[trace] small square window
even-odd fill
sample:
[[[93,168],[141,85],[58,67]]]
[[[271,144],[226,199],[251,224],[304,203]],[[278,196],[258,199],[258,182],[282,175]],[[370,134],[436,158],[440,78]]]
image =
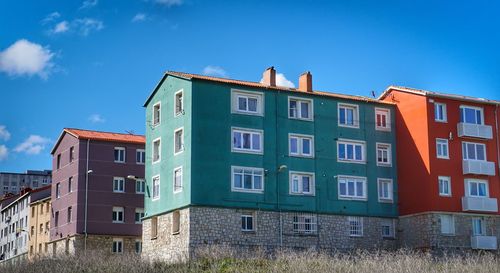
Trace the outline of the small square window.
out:
[[[115,223],[124,223],[124,208],[122,207],[113,207],[112,216],[112,222]]]
[[[337,141],[337,158],[339,162],[354,163],[365,163],[365,142],[360,142],[347,140]]]
[[[136,152],[136,163],[139,164],[145,164],[145,150],[141,149],[137,149]]]
[[[438,138],[437,140],[436,138],[436,148],[437,158],[444,159],[449,159],[449,151],[448,140],[446,139],[442,139]]]
[[[359,127],[359,108],[357,105],[345,104],[339,104],[338,107],[338,125],[344,127],[360,128]]]
[[[125,182],[124,178],[120,177],[114,177],[113,180],[113,192],[116,192],[121,193],[125,192]]]
[[[389,109],[379,108],[375,108],[375,118],[376,130],[385,131],[389,131],[391,130],[390,111]]]
[[[303,234],[315,234],[317,231],[317,219],[316,215],[306,214],[298,214],[293,216],[293,231],[294,233]]]
[[[255,130],[239,128],[232,128],[232,151],[235,152],[256,153],[263,154],[263,130]]]
[[[384,219],[381,224],[382,236],[384,238],[394,238],[395,236],[395,229],[394,220],[390,219]]]
[[[241,221],[242,231],[254,231],[254,217],[253,213],[245,213],[241,215]]]
[[[174,97],[175,103],[175,111],[174,115],[176,116],[180,115],[184,113],[183,96],[183,91],[181,90],[175,93],[175,99]]]
[[[352,237],[362,237],[363,235],[363,219],[362,217],[358,217],[350,216],[349,218],[348,216],[349,230],[349,235]]]
[[[378,194],[379,202],[392,202],[393,200],[393,186],[392,179],[383,179],[379,178],[378,181]]]
[[[123,253],[123,239],[113,239],[112,248],[112,253],[114,253],[118,254]]]
[[[257,92],[249,92],[233,90],[232,93],[232,112],[235,113],[251,115],[263,115],[263,93]]]
[[[446,234],[451,235],[455,233],[454,219],[453,215],[443,214],[444,215],[440,215],[441,233],[442,234]]]
[[[118,163],[124,163],[125,161],[125,148],[123,147],[115,147],[114,150],[114,161]]]
[[[440,122],[447,122],[447,115],[446,104],[442,103],[435,103],[434,106],[435,121]]]
[[[182,167],[177,167],[179,168],[174,169],[173,176],[173,180],[174,182],[173,187],[174,193],[181,192],[183,187],[183,178]]]
[[[392,166],[392,162],[391,157],[392,154],[391,149],[391,144],[385,143],[377,143],[376,145],[377,165],[378,166],[384,166],[388,167]]]
[[[181,153],[184,149],[184,140],[183,129],[181,128],[179,129],[177,129],[174,133],[174,155]]]
[[[161,106],[160,102],[157,102],[157,103],[153,105],[153,120],[152,125],[155,126],[159,125],[161,121]]]
[[[302,157],[314,157],[314,137],[312,136],[292,134],[289,134],[289,155],[291,156]]]
[[[290,193],[292,194],[307,195],[315,195],[315,182],[314,175],[315,174],[311,173],[290,172]]]
[[[264,170],[260,168],[242,167],[232,166],[232,191],[251,192],[255,192],[262,193],[264,190]]]
[[[144,179],[137,179],[136,182],[136,193],[143,194],[145,193],[145,190],[146,184]]]
[[[446,176],[440,176],[438,177],[439,189],[439,195],[441,196],[445,196],[450,197],[451,195],[451,178]]]
[[[140,208],[136,208],[135,213],[135,223],[137,224],[141,224],[142,222],[142,218],[144,218],[144,209]]]
[[[289,108],[289,118],[293,119],[308,120],[310,121],[313,120],[313,106],[312,100],[308,99],[294,97],[290,97],[288,98]]]

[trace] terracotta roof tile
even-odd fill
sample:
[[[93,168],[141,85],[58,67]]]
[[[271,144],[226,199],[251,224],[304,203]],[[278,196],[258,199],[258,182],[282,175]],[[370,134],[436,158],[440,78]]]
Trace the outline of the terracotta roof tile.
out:
[[[145,144],[145,136],[141,135],[127,134],[108,132],[95,131],[78,129],[70,128],[65,128],[64,131],[80,139],[86,139],[104,141],[115,142],[134,143],[141,144]]]

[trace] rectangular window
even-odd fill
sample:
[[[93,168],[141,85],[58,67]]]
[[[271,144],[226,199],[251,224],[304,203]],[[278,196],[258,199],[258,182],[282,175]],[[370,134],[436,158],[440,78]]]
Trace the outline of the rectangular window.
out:
[[[233,143],[232,148],[233,152],[243,152],[256,153],[263,154],[263,130],[252,130],[236,128],[232,128],[232,135]]]
[[[180,115],[184,113],[183,100],[183,90],[181,90],[175,93],[175,99],[174,97],[175,103],[175,110],[174,115],[176,116]]]
[[[124,163],[125,161],[125,148],[123,147],[115,147],[114,150],[114,161],[118,163]]]
[[[462,142],[462,151],[463,159],[466,160],[473,160],[486,161],[486,148],[485,144],[480,143],[466,142]]]
[[[441,233],[442,234],[444,234],[451,235],[455,233],[454,218],[454,216],[453,215],[443,214],[441,216],[440,214]]]
[[[114,238],[113,241],[112,248],[112,252],[115,253],[123,253],[123,240],[121,239]]]
[[[381,224],[382,236],[384,238],[394,238],[395,236],[395,227],[394,220],[390,219],[383,219]]]
[[[472,232],[473,236],[482,236],[486,235],[486,224],[483,218],[478,217],[472,219]]]
[[[486,180],[466,179],[466,195],[472,197],[488,197],[489,195],[488,184]]]
[[[289,108],[289,118],[295,119],[308,120],[313,120],[313,105],[312,100],[308,99],[298,98],[294,97],[290,97],[288,98]]]
[[[317,232],[317,218],[315,215],[307,214],[301,214],[293,216],[293,231],[294,233],[307,234],[313,234]]]
[[[152,125],[155,126],[159,125],[161,121],[161,106],[160,102],[157,102],[157,103],[153,105],[153,121]]]
[[[56,165],[56,169],[60,169],[61,165],[61,154],[58,154],[57,157]]]
[[[338,176],[338,187],[339,199],[352,199],[365,200],[367,199],[366,190],[366,178],[364,177],[342,176]]]
[[[439,189],[439,195],[442,196],[451,196],[451,178],[446,176],[440,176],[438,177]]]
[[[184,150],[184,140],[183,129],[181,128],[174,131],[174,155],[180,153]]]
[[[177,167],[179,168],[174,169],[173,174],[173,189],[174,193],[181,192],[183,187],[183,172],[182,167]]]
[[[447,122],[447,115],[446,104],[442,103],[435,103],[434,106],[435,121],[440,122]]]
[[[392,161],[391,154],[392,156],[391,148],[391,144],[383,143],[377,143],[376,145],[377,165],[378,166],[388,166],[388,167],[392,166]]]
[[[57,183],[56,186],[56,197],[58,200],[61,196],[61,187],[60,183]]]
[[[481,108],[469,106],[460,106],[460,122],[463,123],[475,124],[482,125],[484,121],[483,120],[483,109]]]
[[[70,147],[69,154],[69,161],[70,163],[73,162],[74,158],[74,147],[72,147],[74,146]]]
[[[251,213],[245,213],[241,215],[241,223],[242,231],[254,231],[254,215]]]
[[[152,178],[152,199],[155,200],[159,199],[160,197],[160,177],[159,175]]]
[[[449,159],[449,148],[448,139],[444,139],[438,138],[436,140],[436,148],[437,158],[445,159]]]
[[[310,173],[294,172],[291,171],[289,175],[290,175],[290,193],[292,194],[309,195],[314,195],[315,193],[315,184],[314,173]]]
[[[142,241],[140,240],[136,240],[135,243],[135,252],[136,254],[140,254],[142,251]]]
[[[151,238],[149,239],[155,239],[157,238],[158,226],[158,220],[157,216],[155,216],[151,218]]]
[[[363,218],[361,217],[348,216],[349,230],[349,235],[352,237],[359,237],[363,236]]]
[[[386,131],[390,131],[391,130],[390,111],[389,109],[381,108],[375,108],[375,117],[376,127],[375,125],[376,130]]]
[[[392,202],[393,200],[393,183],[392,179],[385,179],[379,178],[378,181],[378,196],[379,202]]]
[[[73,183],[73,177],[69,177],[68,182],[68,193],[71,193],[73,190],[72,185],[73,187],[72,183],[73,185],[72,181]]]
[[[263,93],[255,92],[245,92],[232,90],[232,112],[235,113],[251,115],[263,115]]]
[[[161,140],[160,138],[153,140],[152,150],[153,148],[152,155],[153,155],[152,160],[153,163],[159,162],[161,159]]]
[[[359,128],[359,108],[357,105],[345,104],[339,104],[338,107],[338,125],[344,127],[348,127]]]
[[[124,221],[124,208],[122,207],[113,207],[112,214],[112,222],[115,223],[123,223]]]
[[[180,232],[180,211],[177,210],[172,213],[172,234],[179,234]]]
[[[145,184],[145,180],[143,179],[137,179],[136,182],[136,193],[143,194],[145,193],[145,189],[146,185]]]
[[[59,219],[59,211],[56,211],[55,214],[54,219],[55,217],[54,223],[55,221],[55,225],[56,227],[60,225],[58,225]]]
[[[314,138],[313,136],[293,134],[289,134],[289,155],[291,156],[304,157],[313,157],[314,155]]]
[[[116,192],[121,193],[125,192],[125,182],[124,178],[120,177],[114,177],[113,180],[113,192]]]
[[[135,223],[138,224],[142,223],[142,219],[144,216],[144,209],[140,208],[136,208],[135,213]]]
[[[256,168],[244,167],[232,166],[232,191],[258,192],[263,192],[264,188],[264,170],[261,168]]]
[[[346,141],[348,140],[344,141],[338,141],[337,144],[338,149],[337,153],[338,161],[346,162],[359,163],[364,163],[365,161],[365,144],[364,142]]]
[[[137,149],[136,152],[136,164],[145,164],[145,150],[141,149]]]
[[[68,207],[67,212],[67,223],[70,223],[72,218],[72,207]],[[40,224],[42,230],[43,225],[44,224]]]

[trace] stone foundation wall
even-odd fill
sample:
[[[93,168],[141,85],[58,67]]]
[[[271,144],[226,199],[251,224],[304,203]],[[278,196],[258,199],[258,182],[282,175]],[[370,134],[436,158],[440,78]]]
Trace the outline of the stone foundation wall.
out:
[[[486,235],[500,237],[500,216],[492,215],[482,215],[459,213],[433,213],[435,212],[404,216],[401,216],[399,220],[399,246],[407,248],[421,248],[444,249],[448,248],[461,249],[471,249],[472,222],[472,218],[482,217],[485,219],[486,227]],[[455,233],[451,235],[441,233],[440,214],[454,215],[454,221]]]
[[[139,237],[121,237],[117,236],[95,235],[88,235],[87,240],[87,252],[100,255],[112,255],[112,249],[113,239],[119,238],[123,240],[123,254],[131,254],[135,253],[135,241],[142,239]],[[48,250],[53,256],[72,255],[76,255],[84,253],[85,247],[84,235],[76,235],[70,237],[48,242]]]

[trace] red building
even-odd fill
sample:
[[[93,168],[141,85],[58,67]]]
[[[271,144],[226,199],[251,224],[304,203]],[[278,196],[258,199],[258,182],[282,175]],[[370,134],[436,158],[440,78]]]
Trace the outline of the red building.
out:
[[[396,130],[398,167],[400,222],[399,235],[403,246],[427,248],[462,248],[497,249],[497,239],[500,235],[500,218],[497,201],[500,197],[499,159],[500,155],[498,124],[500,117],[498,101],[439,93],[403,87],[389,86],[379,99],[396,103]]]

